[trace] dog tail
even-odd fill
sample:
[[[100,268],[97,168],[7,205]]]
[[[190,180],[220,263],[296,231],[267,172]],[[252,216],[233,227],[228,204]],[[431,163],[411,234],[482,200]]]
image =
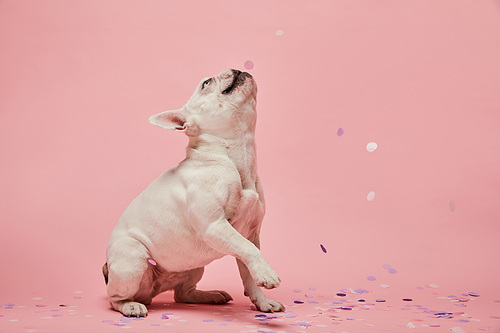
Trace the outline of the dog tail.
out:
[[[103,273],[106,284],[108,284],[108,267],[107,263],[105,263],[102,268],[102,273]]]

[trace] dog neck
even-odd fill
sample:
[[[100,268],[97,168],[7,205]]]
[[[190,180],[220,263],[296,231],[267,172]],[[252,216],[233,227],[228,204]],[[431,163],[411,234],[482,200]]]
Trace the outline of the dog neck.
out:
[[[194,137],[189,137],[189,143],[187,149],[187,158],[189,158],[194,154],[202,154],[207,156],[209,160],[217,159],[217,155],[221,154],[226,156],[230,159],[237,169],[240,175],[243,189],[247,189],[256,190],[257,171],[256,164],[256,152],[254,134],[251,132],[238,137],[230,138],[223,138],[210,134],[204,134]]]

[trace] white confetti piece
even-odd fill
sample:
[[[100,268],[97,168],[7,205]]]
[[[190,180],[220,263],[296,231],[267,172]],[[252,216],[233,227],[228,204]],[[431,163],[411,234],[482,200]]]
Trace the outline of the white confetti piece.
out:
[[[385,289],[390,287],[390,286],[386,284],[382,284],[379,286]]]
[[[368,152],[374,152],[377,148],[378,146],[376,142],[371,142],[367,144],[366,148]]]
[[[367,196],[367,200],[369,201],[373,201],[375,198],[375,193],[374,191],[370,191]]]
[[[284,33],[284,31],[280,29],[281,30],[278,30],[275,32],[276,36],[282,36]]]
[[[451,330],[450,331],[454,333],[465,333],[465,331],[460,327],[454,327],[449,329]]]
[[[407,328],[411,328],[414,329],[417,327],[411,322],[410,321],[407,325]]]

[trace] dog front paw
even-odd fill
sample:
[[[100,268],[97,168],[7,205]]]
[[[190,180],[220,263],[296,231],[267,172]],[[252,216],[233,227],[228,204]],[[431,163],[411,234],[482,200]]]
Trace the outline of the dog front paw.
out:
[[[252,270],[253,276],[255,280],[257,285],[264,288],[269,289],[277,288],[281,281],[277,274],[270,266],[266,264],[267,265],[260,265]]]
[[[146,317],[148,312],[146,306],[143,304],[136,302],[126,302],[125,303],[124,302],[119,310],[125,317]]]

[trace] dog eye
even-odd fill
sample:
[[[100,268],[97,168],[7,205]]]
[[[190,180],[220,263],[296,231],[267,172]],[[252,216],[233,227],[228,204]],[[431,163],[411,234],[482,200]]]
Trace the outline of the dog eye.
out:
[[[202,85],[202,90],[206,88],[212,81],[211,77],[210,79],[205,80]]]

